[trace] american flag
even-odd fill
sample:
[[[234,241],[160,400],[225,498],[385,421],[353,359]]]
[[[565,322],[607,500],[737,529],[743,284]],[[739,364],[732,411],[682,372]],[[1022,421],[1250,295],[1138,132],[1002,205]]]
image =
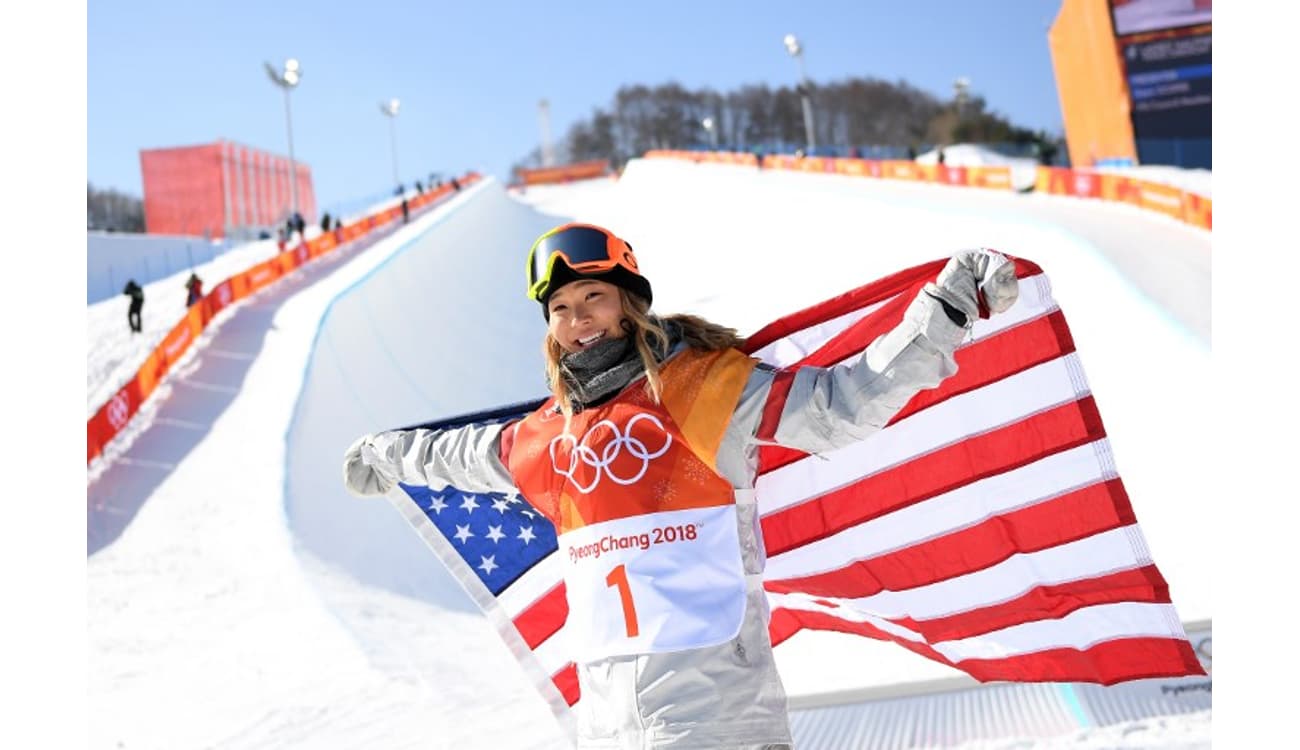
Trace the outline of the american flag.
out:
[[[979,322],[955,355],[960,371],[935,389],[920,392],[884,429],[853,445],[816,457],[777,447],[763,447],[756,490],[768,560],[764,577],[772,611],[770,634],[775,647],[803,628],[838,631],[888,641],[984,680],[1114,683],[1137,679],[1205,674],[1183,630],[1165,581],[1152,560],[1116,467],[1102,422],[1063,314],[1052,297],[1047,275],[1033,262],[1016,259],[1021,295],[1012,309]],[[404,485],[390,497],[485,612],[565,726],[571,726],[571,708],[581,697],[564,630],[567,608],[555,529],[519,495],[478,494]],[[748,338],[748,353],[780,368],[764,413],[778,416],[797,368],[853,362],[875,338],[893,328],[924,283],[934,279],[947,260],[938,260],[894,274],[772,323]],[[425,426],[518,420],[541,404],[540,400]],[[774,419],[765,417],[759,436],[774,429]]]

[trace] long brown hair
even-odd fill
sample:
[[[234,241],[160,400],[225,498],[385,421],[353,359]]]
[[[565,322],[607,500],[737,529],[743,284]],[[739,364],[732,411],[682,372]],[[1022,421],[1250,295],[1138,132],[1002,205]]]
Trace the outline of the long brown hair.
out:
[[[623,330],[632,338],[646,374],[646,391],[658,404],[662,393],[659,361],[653,352],[667,352],[670,337],[664,327],[668,322],[675,324],[687,346],[707,351],[744,347],[745,341],[735,329],[716,324],[698,316],[686,314],[675,314],[654,318],[650,315],[649,304],[642,298],[619,287]],[[573,413],[570,389],[563,372],[562,356],[566,353],[548,331],[542,345],[547,377],[557,404],[566,418],[566,430]]]

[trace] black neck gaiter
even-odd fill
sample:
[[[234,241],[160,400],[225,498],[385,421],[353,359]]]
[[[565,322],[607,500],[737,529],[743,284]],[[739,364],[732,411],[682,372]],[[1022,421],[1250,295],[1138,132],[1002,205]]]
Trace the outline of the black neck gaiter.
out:
[[[604,340],[589,348],[578,352],[564,354],[560,361],[560,370],[572,394],[571,398],[575,411],[600,402],[621,390],[629,383],[644,373],[644,367],[637,352],[633,335],[629,333],[621,338]],[[654,352],[657,361],[662,362],[680,340],[680,334],[675,325],[656,321],[663,325],[670,338],[666,350]]]

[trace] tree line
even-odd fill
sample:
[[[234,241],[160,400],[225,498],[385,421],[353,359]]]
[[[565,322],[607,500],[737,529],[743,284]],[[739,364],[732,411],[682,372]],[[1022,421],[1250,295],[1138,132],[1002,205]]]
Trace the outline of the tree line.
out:
[[[607,158],[616,168],[651,149],[685,149],[709,146],[716,140],[719,148],[736,151],[791,152],[805,144],[805,128],[800,87],[770,87],[764,84],[746,85],[725,94],[708,89],[689,90],[674,82],[655,86],[627,85],[619,88],[610,105],[573,124],[555,147],[557,163]],[[963,142],[1016,144],[1050,159],[1059,148],[1060,138],[1016,125],[989,108],[983,96],[975,95],[943,100],[904,81],[890,82],[873,78],[855,77],[809,89],[818,153],[885,155],[899,156],[931,146]],[[514,165],[531,169],[541,165],[540,146]],[[714,133],[704,129],[704,118],[712,118]]]
[[[88,182],[87,193],[87,230],[131,232],[141,233],[145,231],[144,213],[142,200],[114,189],[96,189]]]

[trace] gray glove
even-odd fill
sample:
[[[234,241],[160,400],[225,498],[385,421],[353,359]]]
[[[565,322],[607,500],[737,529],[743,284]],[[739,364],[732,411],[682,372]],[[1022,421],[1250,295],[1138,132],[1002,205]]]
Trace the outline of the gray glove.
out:
[[[945,302],[965,314],[968,325],[980,316],[980,305],[982,301],[990,313],[1000,313],[1010,308],[1018,298],[1018,280],[1015,274],[1014,262],[994,250],[982,249],[960,251],[952,257],[935,280],[924,287],[925,292]]]
[[[369,442],[372,436],[366,435],[354,442],[346,451],[343,466],[343,477],[346,488],[352,495],[362,498],[369,498],[383,496],[396,484],[396,480],[386,476],[374,466],[378,458],[374,448]]]

